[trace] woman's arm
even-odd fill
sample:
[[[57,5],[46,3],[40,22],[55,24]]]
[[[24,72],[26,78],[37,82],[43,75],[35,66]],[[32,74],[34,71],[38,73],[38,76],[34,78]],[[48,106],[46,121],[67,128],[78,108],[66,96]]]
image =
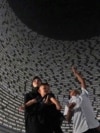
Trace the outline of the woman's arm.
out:
[[[61,110],[62,108],[62,107],[56,98],[52,97],[51,96],[50,101],[54,104],[55,104],[57,110]]]
[[[37,103],[37,100],[35,99],[31,99],[33,100],[30,100],[24,104],[19,107],[19,111],[21,111],[25,109],[25,108],[30,106],[35,103]]]

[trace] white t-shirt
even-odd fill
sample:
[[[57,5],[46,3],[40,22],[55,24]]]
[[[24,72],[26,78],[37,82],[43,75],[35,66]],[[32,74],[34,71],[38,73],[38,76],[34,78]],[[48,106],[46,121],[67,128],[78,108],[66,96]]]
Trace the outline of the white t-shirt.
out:
[[[80,89],[82,89],[82,93],[81,94],[76,96],[72,96],[72,97],[69,101],[69,103],[75,102],[76,104],[73,110],[74,112],[72,120],[73,120],[73,133],[81,133],[87,131],[89,129],[95,128],[99,126],[99,122],[95,119],[95,115],[93,111],[93,106],[92,108],[91,103],[88,96],[88,91],[86,89],[82,88]],[[65,106],[64,115],[67,115],[68,109],[67,105]]]

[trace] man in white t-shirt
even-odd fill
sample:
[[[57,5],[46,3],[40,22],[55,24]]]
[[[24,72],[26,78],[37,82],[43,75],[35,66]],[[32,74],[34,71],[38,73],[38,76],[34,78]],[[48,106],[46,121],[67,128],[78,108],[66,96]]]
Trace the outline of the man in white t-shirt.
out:
[[[93,111],[93,107],[92,107],[89,99],[88,92],[86,89],[86,87],[84,79],[78,72],[74,67],[72,67],[72,71],[76,78],[77,78],[81,85],[81,92],[82,90],[81,94],[78,90],[74,89],[70,90],[69,95],[70,95],[70,99],[68,104],[65,107],[64,114],[67,121],[70,122],[72,118],[73,128],[73,133],[100,133],[100,125],[98,121],[97,119],[96,121],[96,117]]]

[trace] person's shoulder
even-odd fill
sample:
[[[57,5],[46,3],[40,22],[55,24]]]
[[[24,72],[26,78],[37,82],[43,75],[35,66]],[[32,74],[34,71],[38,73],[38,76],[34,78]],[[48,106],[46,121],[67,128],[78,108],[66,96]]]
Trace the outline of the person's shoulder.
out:
[[[82,91],[82,95],[87,94],[88,96],[88,92],[89,93],[87,89],[82,87],[81,89]]]
[[[48,95],[51,97],[55,97],[54,93],[53,92],[49,92]]]

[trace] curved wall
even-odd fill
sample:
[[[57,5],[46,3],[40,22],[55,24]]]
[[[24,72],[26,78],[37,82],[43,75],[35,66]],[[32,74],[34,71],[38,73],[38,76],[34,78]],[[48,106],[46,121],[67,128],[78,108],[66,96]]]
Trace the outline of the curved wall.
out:
[[[43,81],[47,81],[50,83],[52,91],[53,91],[63,106],[62,113],[64,108],[65,102],[67,99],[68,93],[68,89],[71,88],[80,87],[74,78],[71,72],[71,67],[74,63],[83,74],[87,80],[87,84],[90,95],[90,99],[94,108],[95,113],[98,120],[100,120],[100,62],[100,37],[94,37],[88,40],[67,41],[55,40],[54,39],[45,37],[34,32],[28,28],[17,18],[12,10],[9,6],[6,0],[0,0],[0,124],[16,131],[25,132],[24,123],[24,113],[19,113],[18,110],[19,105],[23,103],[23,95],[31,89],[31,81],[33,77],[37,75],[41,77]],[[62,125],[63,132],[72,132],[72,124],[68,125],[68,124],[65,120]],[[26,90],[25,88],[26,85]]]

